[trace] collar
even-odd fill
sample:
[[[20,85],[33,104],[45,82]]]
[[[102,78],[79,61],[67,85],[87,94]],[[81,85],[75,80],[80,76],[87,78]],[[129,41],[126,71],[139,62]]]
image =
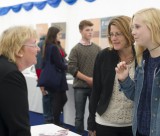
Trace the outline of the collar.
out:
[[[81,44],[87,46],[92,44],[91,40],[89,43],[87,43],[83,40],[81,38],[80,42]]]

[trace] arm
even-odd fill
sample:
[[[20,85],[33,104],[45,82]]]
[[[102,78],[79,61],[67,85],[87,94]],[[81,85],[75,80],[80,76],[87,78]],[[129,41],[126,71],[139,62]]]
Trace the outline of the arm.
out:
[[[95,62],[93,74],[93,90],[92,90],[90,99],[89,104],[89,110],[88,125],[87,129],[90,131],[94,132],[96,127],[95,119],[95,115],[97,108],[98,103],[100,98],[102,88],[101,79],[101,69],[100,71],[101,63],[101,59],[100,54],[98,54]]]
[[[126,81],[120,82],[119,81],[120,85],[120,90],[122,90],[128,99],[132,100],[133,101],[134,100],[135,92],[135,84],[133,80],[128,76],[125,80]]]
[[[92,77],[89,77],[81,72],[80,70],[79,72],[78,63],[78,59],[77,50],[74,48],[73,48],[70,53],[69,57],[68,68],[68,72],[73,75],[73,76],[78,78],[86,82],[88,82],[86,83],[90,86],[92,86]]]
[[[79,71],[77,71],[76,77],[84,81],[91,87],[92,87],[93,83],[93,78],[91,77],[89,77],[85,75]]]
[[[67,68],[67,66],[64,62],[59,50],[57,46],[55,45],[50,45],[52,46],[51,50],[52,48],[51,52],[52,50],[51,55],[51,59],[50,57],[52,64],[53,62],[56,66],[58,68],[62,70],[66,70]]]
[[[38,82],[41,72],[41,69],[36,69],[37,81]],[[41,86],[40,89],[42,93],[42,95],[47,95],[47,91],[44,89],[45,88]]]
[[[126,64],[125,62],[120,62],[115,69],[116,71],[116,73],[118,77],[120,85],[120,90],[122,90],[126,96],[128,98],[132,100],[134,100],[135,90],[135,83],[129,76],[129,68]]]
[[[3,80],[1,83],[0,87],[1,93],[0,98],[1,102],[0,107],[2,112],[1,113],[1,118],[2,116],[4,123],[5,121],[5,126],[7,129],[8,133],[10,133],[10,135],[21,136],[31,136],[30,132],[29,115],[28,101],[27,90],[26,82],[24,77],[20,72],[16,71],[16,72],[9,73]]]

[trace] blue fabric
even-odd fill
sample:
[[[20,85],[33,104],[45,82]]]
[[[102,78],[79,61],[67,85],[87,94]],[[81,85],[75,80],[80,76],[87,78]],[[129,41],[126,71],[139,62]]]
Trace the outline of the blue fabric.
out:
[[[48,0],[47,2],[50,6],[56,8],[54,7],[58,7],[59,3],[60,5],[61,0]]]
[[[145,56],[149,56],[149,52],[147,51],[144,56],[144,61],[142,62],[142,66],[138,66],[136,69],[136,71],[134,81],[129,77],[124,81],[125,82],[120,83],[121,88],[127,97],[134,101],[134,112],[133,125],[132,127],[134,136],[136,136],[137,128],[137,118],[138,106],[140,102],[140,98],[143,86],[144,86],[143,81],[144,83],[144,72],[145,60],[146,62],[148,61],[148,57]],[[151,104],[151,113],[150,128],[150,132],[149,136],[160,136],[160,103],[159,105],[160,99],[160,64],[159,64],[154,71],[154,75],[152,88],[151,99],[150,106]]]
[[[44,68],[43,66],[42,71],[41,73],[38,81],[38,85],[39,87],[42,86],[46,88],[47,90],[51,89],[49,90],[58,90],[61,86],[61,85],[63,78],[62,79],[64,71],[65,70],[61,70],[56,64],[54,60],[54,62],[52,62],[52,52],[54,52],[54,49],[57,49],[57,51],[60,57],[60,53],[57,48],[53,48],[57,46],[55,45],[46,45],[46,55],[44,61]],[[58,61],[61,61],[61,58],[59,57]],[[61,65],[65,65],[64,63]],[[55,53],[54,55],[56,55]]]
[[[29,8],[31,9],[30,10],[33,8],[34,5],[37,9],[42,10],[47,4],[47,2],[43,1],[45,2],[37,2],[33,3],[33,6]]]
[[[89,98],[92,90],[90,89],[78,88],[77,90],[75,87],[74,91],[75,105],[76,112],[75,123],[76,132],[79,134],[83,134],[84,130],[84,118],[85,108],[87,97]]]
[[[50,57],[50,62],[55,65],[58,70],[61,71],[62,76],[60,86],[56,88],[58,89],[53,89],[53,91],[55,91],[59,90],[63,92],[64,91],[68,90],[68,85],[66,79],[66,74],[67,66],[65,62],[64,61],[63,57],[62,57],[58,48],[57,45],[54,45],[50,44],[52,45],[47,45],[45,46],[46,48],[45,52],[46,56],[45,54],[45,59],[48,60]],[[43,69],[46,64],[47,61],[45,61],[44,62],[42,68]],[[56,80],[56,81],[57,83],[57,80],[56,79],[57,77],[57,76],[55,77],[54,75],[52,78],[54,77],[55,78],[51,80],[54,81],[52,80]],[[46,90],[51,90],[51,88],[47,88],[45,87]],[[47,69],[46,73],[48,73],[48,71]],[[46,75],[50,76],[48,74]],[[50,55],[51,52],[51,57]],[[40,77],[42,74],[41,72],[41,74]],[[53,83],[52,84],[53,86]]]
[[[52,96],[48,90],[48,94],[44,95],[43,95],[42,99],[43,103],[43,114],[45,121],[45,122],[49,122],[49,121],[53,120],[53,110],[52,106],[53,108],[52,100]]]
[[[153,81],[154,71],[158,65],[159,63],[160,65],[160,57],[154,58],[149,57],[148,62],[146,62],[144,69],[145,69],[144,78],[144,84],[140,99],[138,110],[137,116],[138,118],[138,129],[139,133],[147,136],[148,134],[149,136],[150,130],[150,126],[151,110],[151,104],[150,106],[151,101],[152,87]]]
[[[76,0],[63,0],[70,5],[72,5],[78,1]]]
[[[58,7],[62,0],[44,0],[46,1],[36,2],[29,2],[21,4],[11,6],[5,7],[0,7],[0,16],[6,15],[10,10],[11,10],[16,13],[20,12],[20,11],[22,8],[27,11],[31,10],[34,6],[38,9],[40,10],[44,9],[44,8],[47,4],[54,8]],[[64,0],[67,4],[72,5],[78,1],[76,0]],[[85,1],[89,2],[93,2],[96,0],[85,0]]]
[[[31,2],[27,3],[22,4],[22,7],[27,11],[31,10],[33,7],[33,3]]]
[[[11,8],[15,13],[16,11],[16,13],[20,11],[22,7],[21,3],[20,5],[11,6],[13,7]]]

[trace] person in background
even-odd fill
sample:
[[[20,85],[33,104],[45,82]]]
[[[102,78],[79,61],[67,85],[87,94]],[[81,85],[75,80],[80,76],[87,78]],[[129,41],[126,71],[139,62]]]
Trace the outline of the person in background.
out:
[[[50,54],[51,51],[51,56],[49,61],[52,63],[54,63],[57,68],[61,70],[62,74],[62,79],[60,87],[56,89],[44,88],[46,90],[50,93],[52,101],[53,121],[53,123],[57,125],[61,126],[60,117],[62,111],[64,106],[67,101],[66,90],[68,90],[68,86],[66,78],[66,74],[67,66],[65,62],[64,61],[64,54],[65,54],[62,49],[59,48],[60,41],[61,35],[60,29],[56,28],[58,27],[51,26],[48,30],[45,41],[44,59],[44,65],[46,60],[47,54]]]
[[[160,136],[160,80],[160,9],[152,8],[147,8],[139,11],[134,14],[131,21],[132,35],[134,36],[136,49],[136,54],[138,65],[136,69],[135,78],[132,80],[128,74],[130,68],[126,64],[126,62],[121,62],[117,65],[116,70],[117,75],[120,83],[121,89],[126,95],[130,99],[134,101],[134,112],[133,125],[132,127],[134,136]]]
[[[40,37],[40,41],[38,42],[38,46],[40,49],[40,51],[37,55],[37,62],[35,66],[37,76],[39,79],[40,75],[42,66],[43,58],[45,44],[45,40],[46,36],[44,35]]]
[[[52,98],[49,91],[45,90],[44,87],[40,87],[40,89],[42,93],[42,97],[43,113],[45,123],[53,123],[53,113]],[[38,44],[38,45],[40,49],[40,51],[37,56],[37,64],[35,66],[36,72],[38,79],[39,79],[42,68],[43,56],[44,55],[45,41],[46,35],[45,35],[41,37],[40,36],[40,40]]]
[[[27,87],[25,78],[21,72],[25,69],[37,63],[37,59],[36,56],[37,54],[40,50],[36,43],[37,37],[36,31],[33,29],[29,27],[25,26],[15,26],[10,28],[9,28],[3,32],[0,38],[0,136],[31,136],[30,130],[29,117],[28,97],[27,92]]]
[[[69,56],[68,67],[68,72],[72,74],[74,76],[74,80],[73,84],[75,101],[76,116],[75,119],[75,125],[77,133],[82,134],[83,134],[84,130],[84,118],[85,106],[87,98],[88,96],[89,98],[92,90],[92,84],[93,69],[96,56],[100,50],[100,46],[99,48],[95,43],[91,42],[91,40],[93,33],[93,23],[87,20],[82,20],[79,25],[79,30],[81,34],[82,38],[72,49]]]
[[[118,16],[110,20],[107,31],[108,35],[108,39],[110,46],[102,50],[97,56],[94,68],[93,81],[93,90],[91,94],[89,106],[88,128],[89,132],[89,136],[132,136],[132,118],[133,102],[126,97],[123,92],[119,92],[119,85],[116,73],[115,68],[120,61],[125,61],[130,68],[129,76],[134,77],[135,67],[136,64],[135,59],[134,40],[131,34],[130,25],[131,18],[127,16]]]

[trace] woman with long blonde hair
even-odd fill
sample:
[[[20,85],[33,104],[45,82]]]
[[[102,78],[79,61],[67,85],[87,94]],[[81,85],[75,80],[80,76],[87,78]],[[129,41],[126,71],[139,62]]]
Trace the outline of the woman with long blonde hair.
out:
[[[133,127],[133,132],[134,136],[160,136],[160,80],[160,9],[152,8],[146,8],[148,9],[143,9],[139,11],[133,15],[131,25],[132,31],[132,35],[134,36],[136,47],[136,52],[138,63],[138,68],[137,66],[134,80],[131,80],[130,76],[127,75],[130,69],[126,64],[126,62],[120,62],[117,66],[116,71],[118,78],[120,82],[121,88],[128,98],[134,101],[134,110]]]

